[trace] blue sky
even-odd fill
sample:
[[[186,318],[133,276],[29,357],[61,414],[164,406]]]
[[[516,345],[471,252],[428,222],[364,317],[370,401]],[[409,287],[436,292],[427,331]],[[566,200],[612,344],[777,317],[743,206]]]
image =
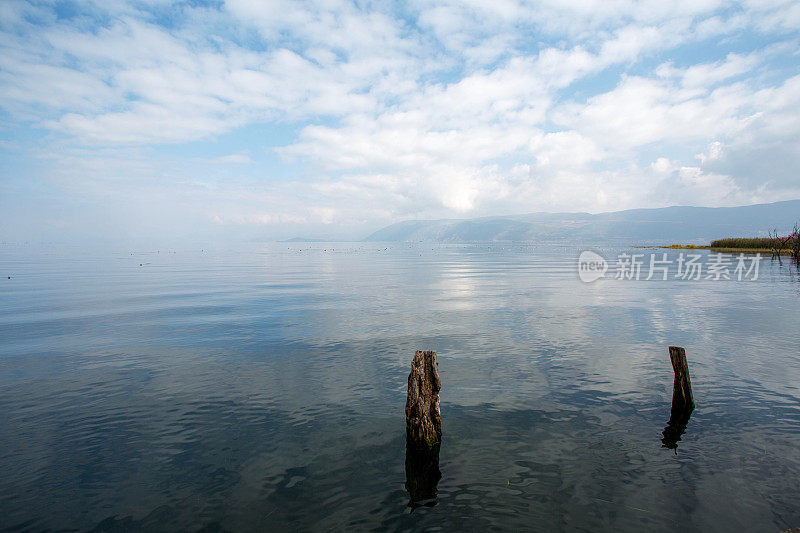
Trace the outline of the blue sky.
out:
[[[728,206],[800,198],[800,4],[793,0],[723,1],[466,0],[437,2],[253,1],[23,2],[0,2],[0,241],[108,239],[274,239],[298,235],[359,238],[384,225],[409,218],[465,217],[543,211],[601,211],[672,205]]]

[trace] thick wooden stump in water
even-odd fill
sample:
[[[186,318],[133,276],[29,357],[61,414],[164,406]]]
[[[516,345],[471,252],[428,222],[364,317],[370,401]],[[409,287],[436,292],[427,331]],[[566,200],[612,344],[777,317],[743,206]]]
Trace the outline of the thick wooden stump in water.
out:
[[[407,401],[405,409],[406,419],[407,441],[410,447],[421,449],[431,449],[441,441],[441,422],[439,392],[441,388],[441,381],[439,377],[437,355],[435,351],[417,351],[412,362],[412,367],[408,379],[408,390]]]
[[[674,372],[673,399],[672,409],[681,411],[692,410],[694,407],[693,397],[687,361],[685,351],[682,347],[674,346],[669,346],[669,353]]]

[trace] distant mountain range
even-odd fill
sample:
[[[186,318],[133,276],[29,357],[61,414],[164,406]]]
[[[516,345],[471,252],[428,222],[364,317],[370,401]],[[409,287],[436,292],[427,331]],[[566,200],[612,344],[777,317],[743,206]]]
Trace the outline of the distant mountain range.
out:
[[[795,223],[800,221],[800,199],[766,204],[717,208],[680,206],[651,209],[637,209],[596,214],[582,213],[536,213],[524,215],[487,217],[471,219],[411,220],[390,225],[368,236],[365,240],[374,242],[423,241],[450,242],[515,241],[589,243],[626,241],[626,243],[659,244],[686,243],[703,244],[717,238],[763,236],[772,228],[787,233]]]
[[[329,242],[325,239],[317,238],[294,237],[292,238],[286,239],[278,242],[293,243],[310,243],[325,242]]]

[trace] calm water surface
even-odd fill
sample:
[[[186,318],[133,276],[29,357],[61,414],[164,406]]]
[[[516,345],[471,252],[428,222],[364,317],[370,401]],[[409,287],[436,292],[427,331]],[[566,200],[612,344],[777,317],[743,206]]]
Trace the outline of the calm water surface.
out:
[[[454,530],[514,530],[776,531],[800,525],[800,284],[796,268],[764,261],[758,281],[578,281],[575,247],[503,245],[261,244],[223,249],[87,251],[79,248],[0,246],[0,529],[14,531],[65,530]],[[408,490],[403,410],[407,375],[415,349],[437,349],[442,380],[443,436],[435,498],[413,503]],[[686,347],[697,406],[677,447],[664,447],[661,436],[669,416],[673,375],[666,349],[671,343]],[[600,248],[602,254],[614,258],[622,249]]]

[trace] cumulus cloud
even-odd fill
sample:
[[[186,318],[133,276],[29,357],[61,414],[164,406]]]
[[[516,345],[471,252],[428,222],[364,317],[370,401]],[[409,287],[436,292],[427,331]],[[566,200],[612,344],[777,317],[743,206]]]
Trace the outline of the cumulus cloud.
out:
[[[19,157],[35,156],[42,162],[32,174],[14,179],[44,179],[70,194],[121,202],[151,189],[213,225],[294,226],[314,224],[364,229],[406,217],[461,216],[549,210],[601,210],[683,203],[727,205],[800,196],[793,170],[800,162],[796,140],[800,134],[800,78],[797,74],[800,10],[794,1],[753,2],[624,0],[614,1],[414,1],[403,4],[292,0],[269,2],[229,0],[213,6],[172,6],[156,2],[79,2],[68,16],[51,5],[10,0],[0,5],[0,105],[5,117],[2,142],[25,146]]]

